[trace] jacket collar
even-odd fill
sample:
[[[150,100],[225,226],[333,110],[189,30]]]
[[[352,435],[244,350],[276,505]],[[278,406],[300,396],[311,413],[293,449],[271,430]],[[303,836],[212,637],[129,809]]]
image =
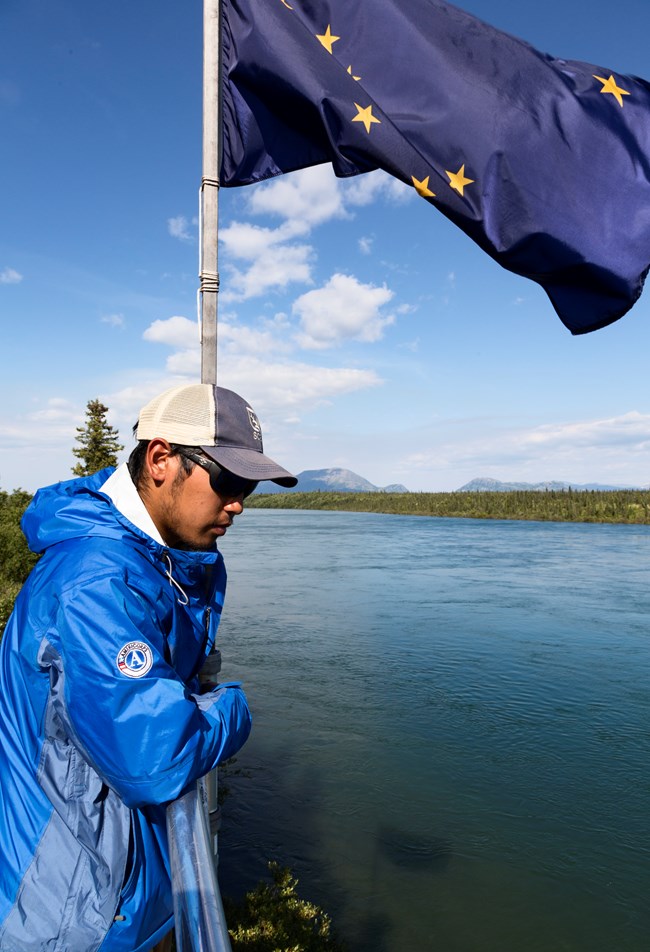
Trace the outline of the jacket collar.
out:
[[[135,526],[159,544],[165,545],[164,541],[158,531],[132,480],[126,463],[122,463],[112,474],[100,488],[100,492],[108,496],[117,510],[123,515]]]

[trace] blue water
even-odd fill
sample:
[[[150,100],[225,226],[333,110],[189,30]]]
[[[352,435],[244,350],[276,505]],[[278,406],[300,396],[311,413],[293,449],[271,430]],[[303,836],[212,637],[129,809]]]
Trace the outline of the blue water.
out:
[[[460,520],[343,513],[249,510],[222,544],[229,572],[228,598],[221,633],[225,677],[243,680],[254,712],[253,736],[221,781],[228,787],[222,835],[220,876],[224,891],[237,894],[265,876],[266,860],[275,859],[295,870],[301,895],[323,905],[353,952],[647,952],[650,948],[650,572],[650,530],[646,527]]]

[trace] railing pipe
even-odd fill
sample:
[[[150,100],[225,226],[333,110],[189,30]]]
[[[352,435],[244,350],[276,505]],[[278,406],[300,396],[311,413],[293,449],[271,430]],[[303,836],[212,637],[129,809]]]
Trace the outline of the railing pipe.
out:
[[[195,787],[171,804],[167,810],[167,825],[174,906],[176,945],[177,952],[232,952],[212,853],[207,815],[207,802],[204,781],[199,781]]]

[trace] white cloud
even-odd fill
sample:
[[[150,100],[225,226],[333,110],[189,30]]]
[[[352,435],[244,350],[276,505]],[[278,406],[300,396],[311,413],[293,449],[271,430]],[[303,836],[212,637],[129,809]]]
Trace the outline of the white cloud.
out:
[[[232,224],[220,230],[220,238],[226,252],[236,258],[247,260],[254,260],[270,247],[286,241],[287,233],[282,227],[275,229],[263,227],[249,223],[233,222]]]
[[[185,377],[193,377],[195,382],[200,378],[201,366],[201,353],[199,347],[176,351],[167,358],[166,365],[166,369],[169,373]]]
[[[322,367],[300,362],[262,360],[252,355],[229,361],[223,368],[221,384],[244,394],[255,406],[259,405],[261,415],[277,417],[281,410],[282,420],[286,419],[285,411],[289,408],[295,411],[306,412],[341,395],[381,385],[382,381],[375,372],[343,367],[336,368]]]
[[[494,421],[457,421],[452,425],[442,422],[420,441],[424,445],[435,446],[435,450],[405,455],[402,464],[402,473],[431,474],[431,484],[436,485],[445,470],[458,475],[456,488],[473,477],[490,477],[505,481],[539,482],[546,480],[570,481],[579,484],[597,482],[615,485],[647,485],[650,481],[650,415],[633,411],[618,417],[596,420],[545,424],[527,429],[504,426]]]
[[[342,367],[320,367],[305,363],[264,359],[254,356],[236,355],[218,368],[218,383],[243,395],[255,408],[261,417],[266,430],[268,424],[275,426],[298,423],[303,415],[346,394],[381,385],[384,381],[373,371]],[[175,353],[168,364],[167,373],[135,385],[128,386],[106,396],[106,401],[113,411],[123,434],[127,434],[128,427],[137,417],[140,407],[166,388],[186,383],[195,383],[197,379],[196,368],[190,368],[183,372],[172,372],[169,363],[178,365]]]
[[[23,275],[14,269],[7,267],[0,271],[0,284],[15,284],[20,283],[23,279]]]
[[[159,343],[173,348],[173,352],[166,360],[166,368],[167,372],[175,375],[200,377],[201,362],[200,335],[198,323],[181,316],[174,316],[165,320],[156,320],[143,332],[143,339],[155,343]]]
[[[220,298],[221,302],[241,301],[259,296],[271,290],[281,290],[293,283],[311,283],[314,252],[311,245],[299,243],[287,244],[288,239],[294,236],[295,229],[285,224],[275,229],[258,226],[250,223],[235,222],[221,230],[220,236],[226,256],[249,262],[249,266],[244,270],[239,269],[226,259],[224,268],[228,273],[227,289],[221,292]]]
[[[343,204],[341,188],[329,165],[321,165],[283,176],[258,186],[251,192],[248,207],[251,214],[268,214],[281,217],[291,222],[295,234],[301,234],[317,225],[335,218],[346,218],[347,214]]]
[[[377,341],[382,337],[384,328],[395,320],[392,315],[383,315],[380,309],[392,299],[394,293],[385,286],[379,287],[359,282],[355,277],[341,274],[334,274],[324,287],[307,292],[293,303],[293,312],[299,317],[302,330],[297,339],[301,346],[310,349],[321,349],[338,344],[347,339],[369,342]]]
[[[332,220],[351,218],[350,207],[371,205],[382,199],[400,203],[410,200],[415,194],[414,190],[399,180],[380,170],[345,179],[338,179],[328,163],[282,176],[271,181],[257,186],[250,194],[248,209],[252,215],[271,215],[284,218],[286,231],[293,236],[306,233],[316,226]]]
[[[50,398],[47,402],[46,406],[33,412],[28,415],[28,419],[35,421],[47,421],[48,423],[57,422],[67,424],[78,421],[80,417],[80,412],[78,407],[72,402],[64,398]]]
[[[113,327],[117,327],[122,328],[125,326],[125,319],[123,314],[108,314],[110,315],[105,315],[100,318],[100,322],[107,324]]]
[[[290,284],[295,283],[312,284],[312,262],[314,254],[312,246],[300,244],[285,245],[266,247],[261,250],[249,268],[243,272],[227,266],[229,273],[228,290],[221,293],[221,299],[225,302],[250,299],[275,289],[284,289]]]
[[[284,333],[289,329],[290,325],[289,317],[285,312],[279,311],[274,314],[271,318],[264,319],[264,324]]]
[[[267,329],[258,330],[245,326],[239,326],[221,321],[218,327],[218,340],[219,346],[227,355],[242,354],[265,356],[272,352],[288,352],[291,348],[289,341],[273,332],[284,328],[281,323],[269,323]]]
[[[200,348],[200,339],[198,323],[181,316],[173,316],[167,319],[154,321],[143,333],[143,339],[152,342],[165,344],[172,347],[182,348],[193,347]]]
[[[23,407],[19,399],[14,406],[9,405],[4,407],[5,416],[0,419],[0,447],[4,448],[10,445],[8,441],[15,441],[27,446],[37,446],[41,443],[51,446],[60,443],[63,438],[69,446],[74,445],[75,428],[82,425],[86,417],[88,398],[84,396],[83,401],[66,397],[53,396],[48,398],[33,396],[28,407]],[[97,398],[109,407],[109,423],[115,409],[107,393],[97,392],[92,395],[92,399]],[[43,485],[46,479],[41,472],[38,477]]]
[[[322,165],[292,173],[256,186],[249,194],[246,208],[251,215],[269,215],[285,219],[277,228],[264,227],[250,223],[236,222],[221,230],[220,237],[226,257],[225,268],[228,272],[227,289],[220,294],[223,301],[244,300],[261,295],[271,290],[282,290],[294,282],[311,283],[315,255],[313,247],[305,243],[295,243],[294,239],[306,236],[317,226],[332,220],[352,217],[349,209],[377,202],[381,196],[393,202],[408,199],[412,190],[385,173],[367,173],[351,181],[337,179],[329,165]],[[361,238],[358,244],[362,253],[370,254],[372,238]],[[251,262],[246,270],[235,267],[229,258]]]
[[[650,416],[633,411],[622,416],[599,420],[583,422],[542,425],[531,431],[526,437],[525,444],[534,447],[543,447],[554,450],[564,450],[564,448],[610,446],[608,447],[623,445],[643,450],[650,450]]]
[[[217,331],[219,350],[223,349],[228,353],[267,354],[272,351],[285,351],[290,349],[290,344],[273,332],[278,329],[283,330],[286,325],[282,315],[277,315],[279,320],[268,321],[268,329],[258,330],[245,326],[236,324],[233,320],[219,319]],[[144,332],[143,339],[156,343],[161,343],[181,351],[200,351],[200,336],[197,323],[181,316],[175,316],[168,319],[154,321]]]
[[[420,339],[421,338],[417,337],[412,340],[404,342],[398,345],[399,349],[400,349],[414,353],[418,352],[420,348]]]
[[[415,190],[398,179],[381,170],[377,170],[346,179],[341,182],[342,196],[346,203],[355,206],[365,206],[375,203],[382,198],[392,203],[402,203],[412,200],[416,194]]]
[[[274,290],[283,290],[293,283],[311,284],[314,250],[310,244],[294,240],[308,234],[314,226],[337,217],[345,217],[339,185],[328,167],[316,167],[291,174],[257,186],[248,194],[247,207],[251,215],[268,215],[284,218],[282,224],[275,229],[249,223],[235,222],[221,230],[220,237],[225,256],[223,268],[229,274],[220,298],[223,302],[248,300]],[[229,258],[249,263],[245,269],[237,268]]]
[[[85,407],[65,398],[53,397],[45,401],[35,400],[36,409],[29,412],[13,412],[0,419],[0,448],[2,460],[0,468],[0,484],[5,491],[19,486],[31,491],[47,482],[70,477],[72,467],[76,461],[71,450],[75,446],[76,428],[83,423]]]
[[[375,372],[347,367],[325,367],[287,359],[287,353],[292,346],[286,335],[286,315],[278,314],[259,330],[221,319],[218,326],[218,348],[220,356],[218,375],[219,384],[240,392],[263,409],[265,416],[281,418],[286,423],[286,409],[290,408],[294,417],[336,397],[352,392],[380,385],[383,381]],[[174,316],[166,320],[155,320],[144,333],[144,340],[165,345],[173,350],[166,362],[165,379],[151,380],[146,388],[124,388],[117,394],[110,397],[110,404],[122,416],[126,407],[135,415],[140,405],[165,387],[196,380],[200,370],[200,347],[196,324],[183,316]]]
[[[169,218],[167,221],[168,231],[171,236],[183,241],[192,241],[192,236],[188,229],[188,221],[186,217],[182,215]]]

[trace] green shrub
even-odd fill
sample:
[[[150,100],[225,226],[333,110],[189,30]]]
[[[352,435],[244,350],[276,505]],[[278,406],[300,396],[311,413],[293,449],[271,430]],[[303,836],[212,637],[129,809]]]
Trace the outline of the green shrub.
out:
[[[10,493],[0,490],[0,638],[13,606],[14,601],[22,585],[39,557],[30,551],[20,526],[20,520],[32,497],[28,492],[19,489]]]
[[[238,904],[225,897],[224,905],[233,952],[344,952],[345,948],[331,935],[331,922],[329,916],[314,904],[298,897],[296,893],[297,880],[290,871],[273,862],[268,865],[273,879],[273,883],[261,883]]]
[[[0,641],[6,624],[11,613],[15,599],[21,587],[19,583],[0,581]]]

